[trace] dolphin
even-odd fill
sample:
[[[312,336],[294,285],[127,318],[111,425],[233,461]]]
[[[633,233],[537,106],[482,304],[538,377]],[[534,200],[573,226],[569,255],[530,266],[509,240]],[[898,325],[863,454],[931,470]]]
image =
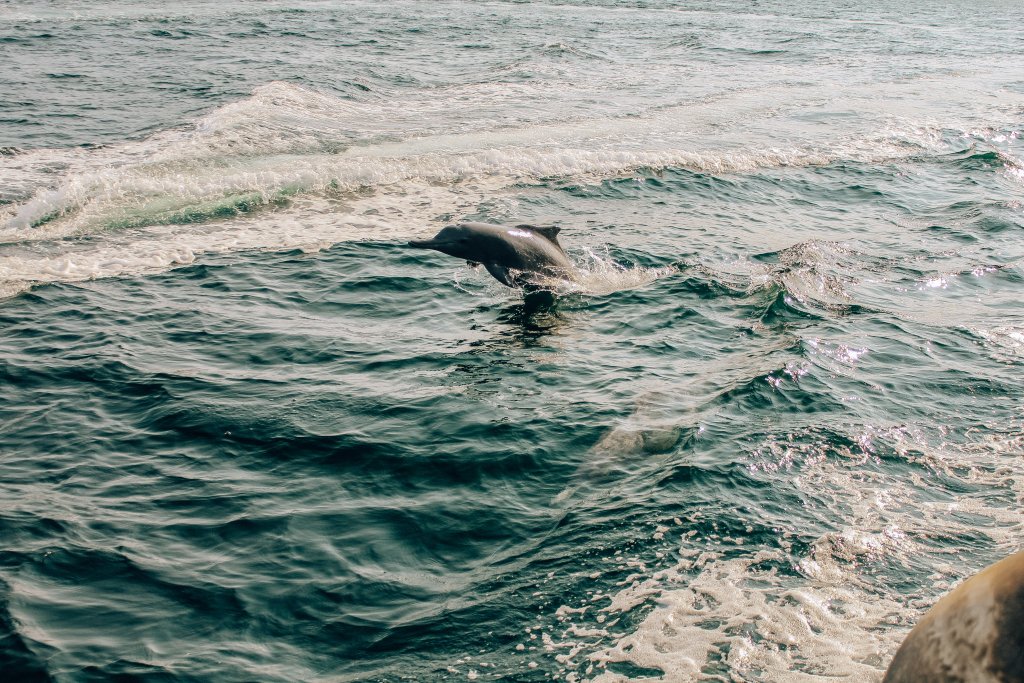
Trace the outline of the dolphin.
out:
[[[574,279],[575,270],[556,238],[561,228],[550,226],[544,227],[522,224],[511,227],[475,222],[467,222],[445,227],[430,240],[413,240],[408,243],[411,247],[436,250],[455,257],[465,259],[471,265],[482,264],[493,277],[506,286],[532,288],[540,286],[545,278]]]

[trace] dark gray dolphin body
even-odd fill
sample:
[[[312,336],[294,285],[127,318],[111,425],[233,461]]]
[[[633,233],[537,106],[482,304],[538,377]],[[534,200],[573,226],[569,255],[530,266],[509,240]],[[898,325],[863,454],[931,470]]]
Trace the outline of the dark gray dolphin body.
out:
[[[483,264],[490,274],[501,283],[511,287],[519,287],[536,285],[545,278],[573,278],[575,270],[557,240],[559,228],[522,225],[510,227],[474,222],[468,222],[445,227],[433,239],[409,241],[409,246],[436,250],[455,257],[464,259],[473,264]]]

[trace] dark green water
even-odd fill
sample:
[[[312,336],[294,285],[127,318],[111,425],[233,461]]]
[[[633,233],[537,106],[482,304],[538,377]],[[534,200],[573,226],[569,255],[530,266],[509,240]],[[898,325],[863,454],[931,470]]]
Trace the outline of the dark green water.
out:
[[[956,5],[702,6],[567,4],[238,5],[234,10],[0,5],[0,49],[21,66],[6,73],[0,163],[0,588],[0,668],[10,681],[741,680],[745,681],[878,680],[906,631],[952,584],[1021,547],[1024,236],[1020,7],[992,2]],[[451,258],[403,246],[453,219],[557,223],[583,282],[538,305]]]

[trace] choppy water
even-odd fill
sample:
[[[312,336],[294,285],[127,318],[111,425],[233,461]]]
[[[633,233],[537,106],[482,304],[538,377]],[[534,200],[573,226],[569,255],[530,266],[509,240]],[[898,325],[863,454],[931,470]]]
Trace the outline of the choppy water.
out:
[[[898,643],[929,605],[963,577],[1021,547],[1024,488],[1024,238],[1024,9],[1018,2],[909,2],[234,3],[230,5],[0,2],[0,434],[0,664],[6,681],[723,680],[762,681],[879,680]],[[450,258],[402,246],[453,219],[559,224],[584,283],[542,308]]]

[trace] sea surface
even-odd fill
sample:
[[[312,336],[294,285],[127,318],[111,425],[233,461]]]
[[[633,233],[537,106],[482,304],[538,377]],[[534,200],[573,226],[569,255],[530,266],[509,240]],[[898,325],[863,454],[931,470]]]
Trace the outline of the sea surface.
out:
[[[691,681],[879,681],[901,640],[932,603],[967,576],[1022,547],[1024,515],[1024,4],[1012,0],[420,2],[152,2],[0,0],[0,669],[4,682]],[[537,304],[454,258],[405,246],[456,220],[556,225],[581,278],[558,285],[554,302]]]

